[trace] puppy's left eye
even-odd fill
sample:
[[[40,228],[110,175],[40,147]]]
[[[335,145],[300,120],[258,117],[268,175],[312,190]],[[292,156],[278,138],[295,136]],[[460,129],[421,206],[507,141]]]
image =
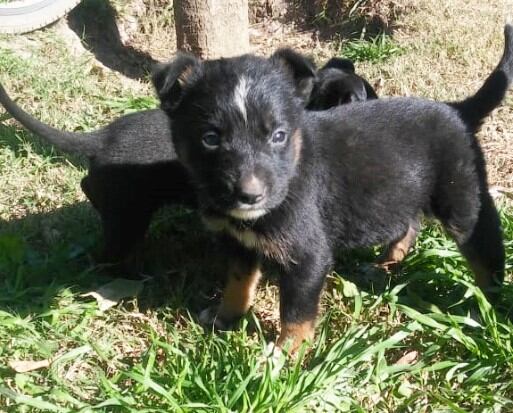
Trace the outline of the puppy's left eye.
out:
[[[274,132],[271,139],[271,143],[274,144],[281,144],[285,142],[287,138],[287,135],[285,131],[281,130],[278,130]]]
[[[219,147],[221,138],[220,137],[218,133],[214,131],[209,131],[202,136],[202,142],[205,147],[209,149],[215,149]]]

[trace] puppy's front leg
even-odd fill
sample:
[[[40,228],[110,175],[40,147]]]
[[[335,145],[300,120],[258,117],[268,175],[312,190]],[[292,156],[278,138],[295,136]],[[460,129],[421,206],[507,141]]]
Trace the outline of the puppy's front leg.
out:
[[[224,289],[222,302],[217,309],[206,309],[200,315],[200,321],[205,325],[213,325],[220,330],[226,330],[249,310],[253,302],[261,275],[259,260],[254,252],[238,249],[229,256],[228,272],[227,282]]]
[[[298,349],[305,340],[311,341],[314,336],[315,322],[317,315],[320,297],[326,274],[330,264],[330,259],[323,259],[324,254],[306,253],[298,263],[289,267],[280,276],[280,306],[281,332],[277,342],[278,347],[287,347],[288,351],[292,353]]]

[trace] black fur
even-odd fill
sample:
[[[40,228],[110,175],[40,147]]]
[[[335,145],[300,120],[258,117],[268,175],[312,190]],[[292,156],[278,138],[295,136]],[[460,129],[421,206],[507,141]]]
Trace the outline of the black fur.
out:
[[[178,104],[166,111],[172,121],[172,137],[179,159],[187,169],[198,191],[199,208],[208,227],[235,239],[258,259],[275,261],[281,266],[280,285],[282,335],[299,334],[308,337],[307,324],[315,318],[325,274],[331,269],[334,248],[349,249],[396,242],[404,236],[422,213],[435,216],[454,239],[475,274],[477,283],[488,294],[503,281],[504,253],[499,217],[487,189],[484,159],[473,131],[495,104],[499,104],[513,76],[513,26],[505,27],[506,46],[503,59],[477,94],[461,103],[449,104],[413,98],[392,98],[341,106],[322,112],[304,112],[302,100],[292,91],[305,82],[294,69],[297,59],[282,55],[280,65],[274,57],[268,60],[249,55],[236,58],[191,63],[187,67],[187,76],[179,82],[174,81],[172,71],[159,95],[168,97]],[[242,194],[248,191],[258,196],[249,201]],[[474,107],[484,101],[490,103],[486,108]]]
[[[82,189],[101,216],[105,245],[102,260],[108,262],[118,262],[131,257],[136,247],[143,239],[153,213],[165,204],[179,204],[191,207],[195,206],[195,196],[186,171],[177,161],[173,146],[168,138],[171,132],[168,118],[161,109],[144,111],[121,117],[104,128],[90,133],[75,133],[63,132],[44,124],[25,112],[9,98],[4,88],[0,84],[0,103],[25,127],[65,152],[88,156],[89,163],[88,175],[81,182]],[[164,103],[162,109],[171,109],[177,103],[171,99],[173,85],[166,83],[169,78],[176,79],[189,64],[196,62],[192,56],[182,55],[175,60],[171,71],[162,69],[168,66],[160,65],[153,79],[158,89],[167,91],[159,96]],[[315,68],[310,61],[283,49],[275,55],[275,59],[279,54],[294,56],[298,59],[295,63],[299,72],[311,74]],[[305,75],[299,93],[304,97],[310,93],[315,78]],[[321,80],[315,82],[321,88],[312,95],[315,99],[322,100],[323,69],[319,72]]]

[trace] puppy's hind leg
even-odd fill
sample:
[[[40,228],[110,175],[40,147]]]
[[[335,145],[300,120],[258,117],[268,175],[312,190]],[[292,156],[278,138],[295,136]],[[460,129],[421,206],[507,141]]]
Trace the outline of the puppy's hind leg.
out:
[[[441,220],[449,234],[453,237],[473,272],[477,284],[492,303],[497,300],[497,291],[501,285],[504,277],[505,255],[499,216],[492,199],[485,187],[474,199],[466,199],[470,202],[466,205],[460,201],[446,210],[451,211],[449,217],[439,210],[437,215]],[[474,214],[470,211],[475,210],[477,205],[477,210]]]
[[[120,204],[124,206],[130,205],[130,211],[123,211],[107,210],[104,205],[114,204],[118,204],[117,200],[109,198],[105,199],[105,194],[109,194],[109,189],[98,185],[98,180],[94,180],[89,176],[85,176],[81,182],[81,188],[93,206],[99,213],[101,217],[103,230],[103,240],[104,246],[99,261],[103,264],[115,264],[117,270],[120,270],[124,276],[135,276],[140,269],[140,252],[139,244],[141,244],[150,222],[152,212],[141,208],[134,207],[129,199]]]
[[[420,225],[418,220],[417,220],[410,223],[407,229],[401,237],[387,246],[378,260],[377,265],[381,268],[388,270],[400,263],[404,260],[412,246],[414,245],[419,229]]]
[[[477,222],[467,239],[459,244],[460,250],[467,260],[474,274],[477,284],[483,291],[492,303],[498,299],[498,290],[502,284],[504,278],[505,254],[499,216],[492,199],[488,192],[483,192],[480,197],[481,203]]]
[[[93,193],[93,189],[89,176],[85,176],[81,181],[80,185],[82,190],[91,203],[95,209],[99,209],[98,201],[94,192]]]

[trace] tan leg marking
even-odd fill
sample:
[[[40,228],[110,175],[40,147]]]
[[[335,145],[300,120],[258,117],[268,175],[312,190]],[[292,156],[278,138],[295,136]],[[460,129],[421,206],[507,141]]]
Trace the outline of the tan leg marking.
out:
[[[294,163],[297,164],[300,158],[302,146],[302,136],[301,131],[300,129],[296,129],[293,134],[292,136],[292,140],[294,153]]]
[[[228,275],[228,280],[224,290],[223,298],[219,308],[218,315],[222,320],[231,321],[242,316],[248,311],[252,304],[254,299],[259,281],[261,277],[261,272],[258,265],[250,265],[235,261],[230,264]]]
[[[310,320],[300,323],[286,323],[282,322],[280,335],[277,341],[277,346],[283,348],[289,343],[289,347],[288,349],[289,353],[293,353],[298,350],[301,345],[304,341],[313,341],[314,336],[315,324],[315,320]]]
[[[414,243],[416,238],[417,232],[415,229],[409,226],[407,231],[403,238],[389,245],[386,250],[382,258],[378,262],[378,266],[386,268],[402,262],[407,255],[410,249]]]

